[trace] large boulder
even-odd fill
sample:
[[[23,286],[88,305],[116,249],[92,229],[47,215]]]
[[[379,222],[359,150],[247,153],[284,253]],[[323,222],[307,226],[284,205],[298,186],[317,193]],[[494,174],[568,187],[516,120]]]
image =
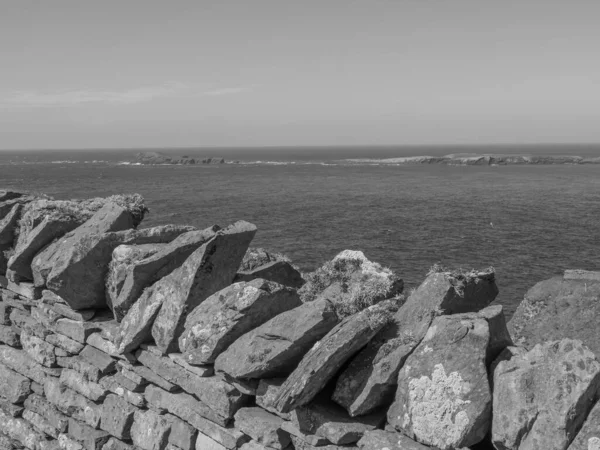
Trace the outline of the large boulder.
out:
[[[211,295],[231,284],[241,260],[256,232],[256,226],[244,221],[239,221],[215,233],[216,235],[192,253],[181,266],[156,284],[160,284],[160,291],[165,297],[161,308],[152,327],[152,335],[159,349],[164,353],[175,352],[179,350],[178,339],[183,331],[186,315]]]
[[[423,444],[446,450],[470,446],[478,443],[487,435],[491,424],[492,395],[488,378],[488,367],[496,356],[511,342],[507,331],[501,306],[487,308],[479,313],[468,313],[437,317],[420,344],[407,359],[398,376],[398,388],[394,402],[388,411],[388,422],[397,430]],[[504,336],[498,339],[493,336]]]
[[[318,298],[327,298],[335,304],[337,312],[344,317],[355,313],[382,300],[394,297],[402,292],[403,286],[403,281],[389,269],[383,267],[379,264],[369,261],[361,251],[344,250],[328,262],[314,272],[306,275],[306,282],[299,291],[303,302],[312,301]]]
[[[565,450],[583,424],[600,392],[600,365],[592,352],[579,341],[566,338],[560,341],[551,341],[537,345],[528,352],[516,355],[510,359],[499,363],[494,372],[494,379],[492,440],[496,448],[511,450]]]
[[[119,245],[113,251],[106,279],[106,301],[110,309],[114,312],[114,306],[122,289],[124,283],[129,269],[139,261],[151,256],[156,253],[167,244],[144,244],[142,245]]]
[[[257,279],[250,282],[235,283],[210,296],[188,314],[185,323],[185,330],[179,339],[179,347],[188,363],[198,365],[214,363],[215,359],[233,343],[244,334],[280,314],[302,304],[295,289],[261,279]]]
[[[290,374],[313,345],[327,334],[340,321],[331,302],[325,299],[313,301],[309,302],[276,316],[262,325],[247,333],[235,342],[224,352],[219,355],[215,362],[215,369],[226,373],[235,378],[268,378],[286,375]]]
[[[117,295],[111,295],[112,310],[117,320],[121,321],[131,307],[140,296],[143,290],[182,265],[185,260],[197,249],[208,241],[220,228],[215,225],[203,230],[194,230],[182,234],[168,244],[163,246],[154,254],[139,260],[133,260],[126,267],[122,275],[124,279]]]
[[[117,338],[117,342],[120,352],[130,352],[152,336],[163,353],[178,352],[178,339],[183,331],[186,314],[203,302],[209,296],[231,284],[238,266],[246,250],[256,231],[256,227],[248,222],[240,221],[224,229],[217,231],[207,231],[208,240],[188,256],[183,264],[145,290],[139,299],[129,310],[122,321]]]
[[[316,343],[304,357],[282,386],[274,402],[274,407],[281,412],[289,412],[297,407],[309,403],[333,377],[344,363],[371,340],[389,321],[393,313],[393,307],[392,302],[383,302],[367,308],[343,320],[336,326],[322,339]]]
[[[493,270],[484,270],[465,273],[447,271],[430,273],[425,280],[410,296],[404,305],[398,310],[393,319],[352,361],[338,379],[333,397],[334,401],[345,407],[352,416],[365,414],[383,405],[387,405],[392,402],[397,383],[398,374],[406,359],[423,339],[434,317],[438,315],[448,315],[463,312],[478,311],[491,303],[498,293]]]
[[[600,313],[600,273],[583,271],[566,271],[564,276],[557,276],[538,283],[527,292],[508,325],[509,329],[516,343],[530,349],[540,343],[550,340],[568,338],[581,340],[600,359],[600,334],[597,330]]]
[[[284,285],[299,288],[305,283],[299,270],[291,264],[291,260],[284,255],[266,250],[261,248],[249,248],[245,255],[241,265],[235,278],[234,282],[249,281],[260,278],[275,282]]]

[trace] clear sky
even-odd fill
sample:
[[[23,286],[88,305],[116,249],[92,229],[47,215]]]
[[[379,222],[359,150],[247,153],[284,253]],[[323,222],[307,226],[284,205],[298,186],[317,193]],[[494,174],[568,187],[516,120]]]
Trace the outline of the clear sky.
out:
[[[0,0],[0,149],[39,148],[90,148],[106,147],[415,144],[579,142],[600,142],[600,0],[169,0],[54,0],[50,1]]]

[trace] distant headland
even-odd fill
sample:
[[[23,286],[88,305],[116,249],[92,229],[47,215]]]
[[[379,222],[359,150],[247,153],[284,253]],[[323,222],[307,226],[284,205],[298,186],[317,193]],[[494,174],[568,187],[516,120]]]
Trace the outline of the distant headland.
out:
[[[486,154],[464,153],[458,153],[441,156],[413,156],[392,158],[376,159],[363,158],[357,159],[346,159],[347,162],[359,164],[378,164],[401,165],[431,164],[454,165],[544,165],[579,164],[600,164],[600,157],[584,157],[572,155],[529,155],[507,154]]]
[[[140,152],[135,155],[134,163],[139,163],[145,165],[161,165],[165,164],[180,165],[208,164],[213,165],[229,163],[237,163],[240,161],[227,161],[221,157],[210,157],[206,158],[192,157],[185,155],[181,156],[175,155],[168,155],[160,152],[152,151]]]

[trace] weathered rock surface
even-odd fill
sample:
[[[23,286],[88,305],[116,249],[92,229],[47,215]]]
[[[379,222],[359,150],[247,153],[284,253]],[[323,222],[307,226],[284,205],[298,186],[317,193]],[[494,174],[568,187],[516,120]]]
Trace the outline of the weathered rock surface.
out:
[[[309,403],[336,373],[342,365],[373,338],[381,328],[387,324],[391,316],[387,302],[381,302],[345,319],[330,331],[323,339],[316,343],[303,358],[297,367],[282,386],[275,402],[275,407],[281,412],[288,412],[297,407]]]
[[[18,373],[8,368],[2,364],[0,364],[0,397],[4,397],[12,403],[21,403],[28,397],[31,392],[31,383],[29,379]]]
[[[131,435],[134,445],[145,450],[164,450],[167,444],[170,431],[170,424],[167,418],[156,413],[150,410],[144,412],[137,410],[135,414],[134,424],[131,428]]]
[[[338,379],[333,397],[334,401],[346,408],[352,416],[365,414],[381,406],[391,403],[396,389],[398,374],[406,359],[423,339],[435,315],[475,311],[485,307],[493,301],[498,293],[495,281],[495,274],[491,271],[481,271],[457,280],[458,276],[448,272],[430,274],[425,280],[399,309],[392,320],[355,358]],[[461,288],[455,288],[461,283]]]
[[[184,331],[179,340],[179,346],[187,362],[191,364],[206,364],[213,363],[218,355],[224,351],[234,342],[244,334],[280,314],[302,304],[295,289],[264,280],[258,279],[250,282],[236,283],[221,290],[209,297],[187,315]]]
[[[496,448],[527,450],[540,449],[555,450],[565,450],[583,424],[600,392],[600,364],[589,349],[578,340],[564,339],[560,341],[552,341],[537,345],[527,353],[516,355],[511,360],[499,362],[494,373],[494,379],[492,440]]]
[[[142,245],[119,245],[113,251],[108,273],[106,279],[106,286],[107,304],[114,312],[114,304],[121,290],[126,278],[128,269],[137,262],[158,252],[161,248],[168,244],[144,244]]]
[[[370,431],[366,431],[361,439],[357,442],[358,448],[366,450],[426,450],[431,448],[426,446],[425,446],[399,433],[380,430],[374,430]]]
[[[293,266],[288,258],[283,255],[265,250],[260,248],[249,248],[244,257],[234,281],[234,282],[251,281],[255,279],[260,278],[275,282],[279,284],[296,288],[300,288],[305,282],[300,272]]]
[[[600,403],[597,402],[589,414],[583,426],[567,449],[569,450],[596,450],[600,448]]]
[[[0,272],[3,276],[6,271],[8,264],[8,259],[5,253],[12,248],[15,237],[15,229],[18,219],[19,219],[22,206],[21,204],[14,204],[4,217],[0,219]]]
[[[398,430],[421,443],[443,449],[451,449],[471,446],[481,441],[488,433],[491,423],[492,399],[487,367],[503,348],[512,343],[506,329],[501,306],[493,306],[480,312],[436,317],[422,342],[407,359],[398,376],[398,388],[394,402],[388,411],[388,422]],[[500,336],[504,336],[504,340],[491,337],[494,332]]]
[[[276,316],[262,325],[247,333],[235,342],[215,360],[215,369],[226,373],[236,378],[268,378],[290,374],[313,345],[322,338],[338,324],[339,320],[332,303],[328,300],[323,299],[309,302]]]
[[[318,298],[327,298],[333,302],[341,316],[346,316],[357,312],[365,307],[395,296],[402,292],[404,283],[399,277],[390,270],[377,263],[370,261],[361,251],[344,250],[314,272],[307,275],[306,282],[299,291],[303,302],[312,301]]]
[[[600,315],[600,303],[597,299],[600,295],[600,280],[594,272],[567,271],[564,277],[554,277],[538,283],[528,291],[508,324],[509,330],[516,343],[530,349],[537,344],[550,340],[568,338],[581,340],[600,359],[600,333],[596,332]]]
[[[256,226],[244,221],[240,221],[219,231],[209,240],[190,255],[181,266],[157,282],[149,289],[151,297],[162,304],[152,327],[152,335],[159,349],[164,353],[178,351],[178,339],[183,331],[186,314],[193,310],[211,295],[231,284],[241,260],[256,232]]]
[[[128,440],[132,437],[130,433],[134,418],[135,408],[127,402],[114,394],[110,394],[105,399],[102,406],[102,413],[100,427],[112,435],[120,439]]]
[[[241,408],[235,415],[235,421],[236,427],[259,443],[267,447],[275,449],[284,449],[291,441],[289,434],[280,428],[284,420],[258,407]]]
[[[153,255],[132,262],[123,273],[124,279],[117,296],[111,299],[113,311],[117,320],[121,321],[125,315],[141,294],[144,288],[150,286],[182,265],[185,260],[198,248],[204,244],[220,229],[216,225],[206,229],[190,231],[182,234],[171,242],[163,246]]]
[[[291,423],[303,433],[320,436],[328,440],[328,442],[337,445],[343,445],[352,444],[356,442],[368,431],[374,430],[382,425],[385,421],[385,412],[382,411],[359,418],[353,418],[349,417],[345,410],[331,402],[320,400],[301,407],[297,408],[291,412]]]

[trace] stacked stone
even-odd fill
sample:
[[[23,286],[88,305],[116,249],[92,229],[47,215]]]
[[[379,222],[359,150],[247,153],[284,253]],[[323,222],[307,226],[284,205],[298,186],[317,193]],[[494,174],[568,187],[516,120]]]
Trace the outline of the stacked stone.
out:
[[[288,261],[249,247],[257,228],[243,220],[224,228],[213,226],[203,230],[171,225],[138,230],[145,208],[134,197],[63,203],[0,190],[0,244],[4,246],[6,277],[0,277],[0,449],[126,450],[321,449],[455,449],[488,444],[503,449],[595,449],[600,443],[600,369],[597,333],[591,332],[600,286],[598,273],[567,271],[563,277],[538,284],[528,294],[508,329],[501,306],[489,306],[498,293],[493,270],[458,272],[436,269],[405,299],[399,295],[404,284],[395,274],[354,251],[344,251],[305,280]],[[559,308],[573,319],[567,323],[553,316]],[[72,205],[86,209],[72,218]],[[549,327],[540,326],[541,315]]]

